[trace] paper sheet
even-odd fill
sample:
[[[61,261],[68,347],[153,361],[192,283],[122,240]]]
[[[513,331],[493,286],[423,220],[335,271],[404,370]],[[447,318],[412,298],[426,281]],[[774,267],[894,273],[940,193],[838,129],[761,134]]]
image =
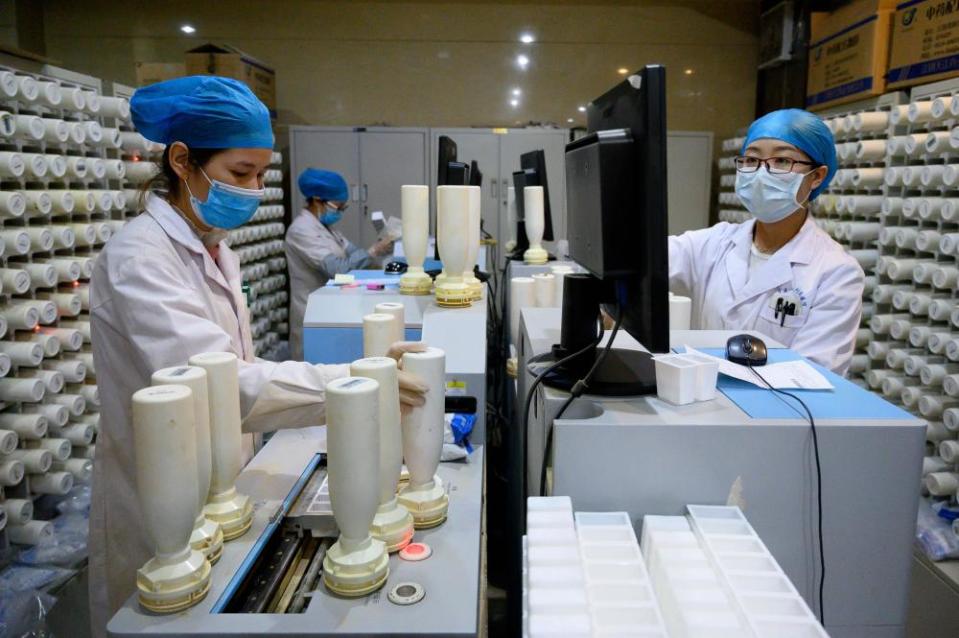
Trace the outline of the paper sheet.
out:
[[[783,362],[757,367],[754,372],[747,367],[730,361],[701,352],[687,345],[686,352],[696,353],[706,357],[710,357],[719,361],[720,373],[746,382],[759,387],[766,388],[766,384],[757,376],[756,371],[775,389],[828,390],[834,389],[831,383],[821,374],[806,362],[801,360]]]

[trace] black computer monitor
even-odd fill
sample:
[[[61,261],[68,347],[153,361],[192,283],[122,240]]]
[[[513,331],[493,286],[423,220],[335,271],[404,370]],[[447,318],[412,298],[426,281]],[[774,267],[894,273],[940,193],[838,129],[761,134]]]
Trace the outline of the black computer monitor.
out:
[[[552,242],[554,238],[549,191],[544,150],[531,151],[520,156],[520,166],[526,173],[526,186],[542,186],[544,191],[544,218],[545,222],[543,240]],[[520,190],[516,192],[518,198]]]
[[[483,175],[479,168],[477,160],[472,160],[470,164],[469,173],[469,186],[482,186],[482,181]]]
[[[440,136],[438,142],[438,150],[437,181],[437,185],[449,185],[449,163],[457,161],[457,145],[449,136]]]
[[[525,229],[525,214],[524,189],[528,182],[528,177],[531,181],[536,180],[531,171],[521,170],[512,172],[514,191],[514,204],[516,215],[516,231],[515,246],[512,253],[509,255],[509,259],[521,261],[525,252],[529,248],[529,244]]]
[[[466,163],[457,161],[452,161],[447,163],[446,175],[446,179],[443,183],[438,182],[438,185],[451,185],[460,186],[469,185],[470,177],[470,167]]]
[[[669,352],[665,78],[665,67],[653,65],[644,68],[587,105],[588,135],[566,146],[567,230],[570,257],[590,274],[565,279],[563,318],[563,342],[554,348],[554,356],[577,352],[595,336],[597,302],[616,319],[622,314],[622,328],[653,353]],[[649,354],[614,348],[590,381],[590,393],[613,395],[634,395],[656,392],[654,364]],[[571,387],[583,370],[590,368],[598,352],[592,351],[551,382],[558,387]]]

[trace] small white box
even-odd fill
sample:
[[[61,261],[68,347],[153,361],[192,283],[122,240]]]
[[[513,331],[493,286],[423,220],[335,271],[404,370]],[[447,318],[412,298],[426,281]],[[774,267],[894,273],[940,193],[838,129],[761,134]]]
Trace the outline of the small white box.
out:
[[[691,403],[697,400],[697,377],[699,364],[688,359],[683,355],[667,355],[655,357],[655,362],[657,394],[660,399],[678,405],[683,405]]]
[[[572,505],[570,496],[555,496],[551,497],[527,497],[527,512],[538,511],[551,511],[566,512],[572,515]]]
[[[687,359],[697,364],[696,381],[696,401],[707,401],[715,398],[719,371],[720,361],[714,357],[709,356],[698,353],[688,353],[681,355]]]

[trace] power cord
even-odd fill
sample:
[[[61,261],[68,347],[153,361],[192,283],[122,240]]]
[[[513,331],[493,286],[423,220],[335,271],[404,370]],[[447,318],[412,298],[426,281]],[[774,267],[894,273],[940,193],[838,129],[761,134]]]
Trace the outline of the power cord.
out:
[[[824,585],[826,569],[825,562],[823,536],[822,477],[818,435],[814,419],[810,409],[800,397],[792,393],[773,387],[752,365],[748,364],[750,370],[773,392],[794,399],[802,406],[808,418],[813,439],[817,482],[817,494],[818,538],[820,570],[820,575],[818,588],[819,618],[821,624],[825,626],[824,613]]]
[[[602,328],[601,317],[597,316],[598,336],[594,341],[580,350],[561,359],[551,364],[547,368],[537,375],[527,392],[524,406],[522,423],[523,423],[522,435],[523,445],[523,492],[524,498],[529,495],[528,477],[529,413],[535,391],[542,382],[546,376],[558,368],[596,348],[603,338],[604,332]],[[529,371],[529,364],[526,369]]]
[[[611,349],[622,323],[622,310],[617,306],[617,317],[608,342],[602,351],[596,358],[593,365],[584,377],[576,383],[570,391],[570,395],[561,407],[553,421],[561,419],[566,410],[574,400],[583,394],[588,388],[588,384],[594,374],[608,354]],[[549,427],[540,471],[540,496],[546,496],[546,481],[548,460],[551,453],[554,427]]]

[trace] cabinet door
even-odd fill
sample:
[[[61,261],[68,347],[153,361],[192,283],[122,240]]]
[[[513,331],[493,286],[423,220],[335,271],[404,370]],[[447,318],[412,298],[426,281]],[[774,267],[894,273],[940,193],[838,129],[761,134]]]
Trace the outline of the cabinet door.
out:
[[[667,186],[668,208],[668,231],[671,236],[690,230],[705,228],[709,225],[712,151],[713,133],[704,131],[668,131],[667,136]]]
[[[382,130],[370,129],[360,133],[360,200],[357,215],[360,221],[360,246],[368,246],[376,241],[377,232],[372,225],[369,215],[374,211],[382,211],[385,216],[401,217],[401,186],[427,184],[428,129],[402,129]]]
[[[297,126],[290,129],[290,175],[292,191],[293,212],[294,218],[305,205],[305,200],[297,186],[297,179],[302,171],[310,167],[335,171],[343,176],[350,188],[350,207],[336,227],[355,243],[360,237],[360,219],[362,215],[359,204],[360,167],[358,134],[351,128],[305,127]]]
[[[568,130],[553,130],[535,131],[510,129],[506,135],[501,136],[500,155],[501,174],[500,217],[501,242],[505,242],[514,236],[515,229],[507,229],[508,194],[507,187],[512,185],[512,172],[520,170],[520,155],[531,151],[541,150],[545,152],[549,196],[554,239],[566,238],[566,195],[565,172],[565,147],[568,137]]]
[[[430,156],[429,174],[433,193],[431,208],[434,221],[431,225],[431,231],[435,230],[435,188],[437,179],[438,161],[437,153],[439,137],[443,135],[450,137],[457,144],[457,160],[468,164],[475,160],[483,176],[482,183],[482,199],[481,216],[484,230],[494,237],[499,238],[499,183],[498,178],[500,173],[499,156],[499,136],[489,129],[431,129]]]

